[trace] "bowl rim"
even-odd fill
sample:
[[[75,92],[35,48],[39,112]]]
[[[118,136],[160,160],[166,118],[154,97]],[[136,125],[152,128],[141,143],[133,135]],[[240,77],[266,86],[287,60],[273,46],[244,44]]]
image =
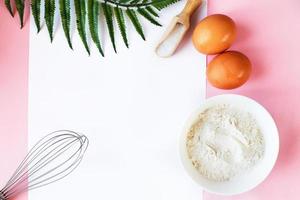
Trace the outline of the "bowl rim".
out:
[[[200,185],[203,190],[214,194],[227,196],[230,195],[235,195],[247,192],[253,189],[263,182],[270,174],[274,167],[278,158],[280,145],[279,134],[278,128],[274,119],[270,112],[263,106],[255,100],[249,97],[241,95],[233,94],[222,94],[220,95],[216,95],[208,98],[204,100],[196,110],[190,114],[188,118],[185,122],[184,127],[180,135],[179,142],[179,154],[182,165],[189,177],[195,182]],[[242,190],[234,192],[222,192],[210,189],[200,182],[193,174],[192,170],[191,170],[186,157],[186,136],[191,124],[192,124],[200,113],[203,112],[203,108],[212,101],[219,101],[223,99],[227,99],[230,98],[234,99],[233,102],[242,100],[247,101],[251,103],[263,111],[266,115],[268,117],[272,120],[272,125],[274,126],[274,130],[272,133],[274,140],[273,142],[275,146],[274,147],[275,150],[273,154],[271,166],[269,170],[263,175],[261,180],[252,185],[252,186]],[[201,176],[200,172],[199,174]]]

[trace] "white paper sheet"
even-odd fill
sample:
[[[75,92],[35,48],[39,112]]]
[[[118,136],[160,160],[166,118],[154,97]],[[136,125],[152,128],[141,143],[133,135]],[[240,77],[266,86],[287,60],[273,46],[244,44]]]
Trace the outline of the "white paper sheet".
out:
[[[100,199],[107,200],[180,200],[184,199],[193,200],[202,200],[202,189],[188,177],[181,164],[178,152],[178,139],[184,124],[190,113],[194,111],[205,97],[205,57],[196,52],[192,46],[190,38],[185,41],[176,55],[168,59],[157,58],[154,52],[154,46],[165,29],[154,26],[143,20],[147,42],[142,41],[131,26],[129,32],[130,49],[126,50],[118,34],[117,38],[118,54],[114,54],[108,37],[102,38],[106,52],[106,57],[102,58],[93,45],[91,57],[87,55],[76,32],[73,37],[74,51],[69,50],[60,26],[56,32],[54,42],[50,44],[45,26],[40,34],[36,35],[35,27],[31,19],[30,49],[29,96],[29,141],[31,145],[44,135],[55,130],[64,129],[70,129],[86,134],[90,140],[90,145],[82,163],[76,171],[64,180],[39,190],[30,192],[30,200],[64,200]],[[171,19],[183,6],[184,1],[168,9],[162,15],[161,20],[165,26]],[[206,14],[205,5],[202,9],[202,15]]]

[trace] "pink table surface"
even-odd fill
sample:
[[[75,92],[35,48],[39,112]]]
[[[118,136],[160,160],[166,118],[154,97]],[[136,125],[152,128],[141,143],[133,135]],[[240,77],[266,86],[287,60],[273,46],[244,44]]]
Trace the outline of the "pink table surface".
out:
[[[263,0],[259,1],[245,0],[224,0],[220,1],[214,0],[209,0],[208,9],[209,14],[218,13],[223,13],[232,17],[237,24],[238,30],[238,37],[236,42],[231,49],[240,51],[244,53],[251,59],[253,66],[253,73],[249,82],[241,88],[230,91],[217,90],[208,85],[207,90],[207,95],[210,96],[226,93],[233,93],[245,95],[253,98],[266,107],[274,117],[280,132],[280,151],[278,160],[274,169],[271,174],[263,183],[253,190],[247,193],[236,196],[223,197],[206,193],[204,195],[204,200],[263,200],[268,199],[277,200],[286,199],[291,200],[300,198],[300,175],[299,171],[300,167],[300,110],[299,106],[300,98],[300,69],[299,65],[300,41],[300,0],[294,0],[285,1],[277,0]]]
[[[238,24],[238,38],[232,49],[241,51],[248,55],[253,64],[253,75],[250,81],[242,88],[227,92],[241,94],[252,97],[264,105],[273,115],[278,125],[280,132],[280,153],[278,161],[270,176],[262,184],[252,191],[242,195],[227,197],[222,197],[206,193],[204,195],[205,200],[238,199],[242,200],[267,199],[298,199],[297,195],[300,181],[300,138],[299,134],[300,128],[300,117],[298,105],[300,98],[300,71],[298,60],[300,49],[300,11],[300,0],[283,1],[275,0],[263,0],[259,1],[243,0],[212,0],[208,1],[209,13],[224,13],[230,15]],[[3,185],[26,152],[27,148],[27,108],[28,86],[28,59],[29,31],[28,20],[24,29],[20,31],[17,18],[13,19],[9,15],[1,0],[0,5],[0,142],[0,156],[1,160],[0,171],[0,185]],[[215,89],[208,86],[207,91],[208,96],[225,93],[225,91]]]
[[[20,29],[18,23],[18,18],[13,19],[5,9],[3,0],[0,3],[0,143],[1,141],[0,150],[0,186],[3,186],[16,168],[26,153],[27,151],[27,113],[28,79],[27,81],[28,67],[29,29],[28,21],[22,32]],[[18,199],[26,200],[26,194],[18,198]]]

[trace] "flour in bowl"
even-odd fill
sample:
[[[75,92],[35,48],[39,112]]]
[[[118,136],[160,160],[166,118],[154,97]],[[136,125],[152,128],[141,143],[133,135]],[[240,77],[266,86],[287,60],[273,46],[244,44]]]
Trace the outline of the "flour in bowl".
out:
[[[264,153],[264,140],[259,127],[254,117],[249,113],[241,110],[229,104],[222,104],[207,109],[201,113],[192,125],[187,135],[187,143],[186,143],[188,155],[194,167],[205,177],[214,181],[225,181],[229,180],[235,176],[250,169],[261,160]]]

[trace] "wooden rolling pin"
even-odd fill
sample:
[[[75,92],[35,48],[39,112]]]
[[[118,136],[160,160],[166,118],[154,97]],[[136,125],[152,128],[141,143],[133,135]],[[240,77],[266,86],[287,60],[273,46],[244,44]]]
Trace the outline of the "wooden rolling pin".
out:
[[[166,31],[159,42],[155,50],[156,54],[161,57],[169,57],[173,55],[190,26],[190,20],[192,15],[202,3],[202,0],[188,0],[182,12],[176,16],[175,16],[166,30]]]

